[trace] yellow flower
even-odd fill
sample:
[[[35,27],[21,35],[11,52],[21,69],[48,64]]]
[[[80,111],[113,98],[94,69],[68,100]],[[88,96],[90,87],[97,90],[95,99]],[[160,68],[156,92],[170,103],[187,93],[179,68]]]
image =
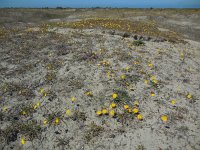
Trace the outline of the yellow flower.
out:
[[[136,65],[140,63],[138,61],[134,61],[135,66]]]
[[[145,80],[145,83],[148,84],[148,80]]]
[[[138,120],[143,120],[143,118],[142,114],[138,114],[137,116]]]
[[[99,66],[101,66],[100,62],[98,65]]]
[[[45,93],[42,93],[45,98],[47,95],[47,93],[43,92]]]
[[[36,105],[39,107],[40,106],[40,102],[39,101]]]
[[[24,111],[21,112],[23,113],[21,114],[26,115],[26,112]]]
[[[34,104],[33,109],[37,109],[37,107],[39,106],[35,105]]]
[[[115,111],[113,110],[112,109],[109,113],[110,116],[113,117],[115,116]]]
[[[108,113],[107,109],[103,109],[102,112],[104,115],[107,115]]]
[[[71,114],[71,110],[69,109],[66,110],[66,115],[70,116]]]
[[[59,124],[59,118],[57,116],[55,119],[55,123],[58,124]]]
[[[128,111],[130,113],[133,111],[129,108]]]
[[[188,94],[187,97],[188,99],[192,99],[192,95],[190,94]]]
[[[99,110],[95,113],[99,116],[102,115],[102,111],[100,110]]]
[[[129,71],[130,67],[128,66],[124,69],[127,71]]]
[[[155,79],[152,80],[156,85],[158,81]]]
[[[151,63],[149,63],[148,66],[151,67],[154,65]]]
[[[151,76],[151,80],[155,80],[156,79],[155,76]]]
[[[21,144],[24,145],[26,141],[25,140],[23,137],[21,140]]]
[[[133,111],[134,115],[135,114],[139,112],[138,108],[134,108]]]
[[[124,105],[124,109],[129,109],[129,105]]]
[[[176,104],[176,100],[171,100],[171,104],[174,105]]]
[[[125,75],[121,75],[121,79],[125,79]]]
[[[164,115],[163,116],[162,114],[161,119],[163,122],[167,122],[168,120],[168,116]]]
[[[151,96],[154,97],[155,95],[155,93],[153,92],[151,92]]]
[[[139,102],[136,100],[135,99],[134,104],[135,106],[139,106]]]
[[[48,121],[45,119],[43,122],[44,125],[46,125]]]
[[[115,92],[112,96],[113,99],[116,99],[118,96]]]
[[[91,91],[87,91],[85,94],[90,97],[94,96],[93,95]]]
[[[71,99],[73,103],[75,101],[75,97],[73,97]]]
[[[115,108],[116,106],[116,104],[115,103],[111,103],[110,106],[110,108]]]
[[[5,105],[5,107],[3,107],[3,112],[4,112],[8,109]]]
[[[42,94],[44,93],[44,89],[42,87],[40,90],[41,95]]]

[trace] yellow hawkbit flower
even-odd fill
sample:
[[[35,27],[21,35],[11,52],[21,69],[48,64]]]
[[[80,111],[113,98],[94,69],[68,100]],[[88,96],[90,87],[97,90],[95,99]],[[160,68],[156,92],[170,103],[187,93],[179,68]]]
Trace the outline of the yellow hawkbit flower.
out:
[[[93,95],[91,91],[87,91],[85,94],[90,97],[94,96]]]
[[[115,111],[113,110],[112,109],[109,113],[110,116],[113,117],[115,116]]]
[[[112,96],[113,99],[116,99],[118,96],[115,92]]]
[[[121,79],[125,79],[125,75],[121,75]]]
[[[156,85],[158,81],[155,79],[152,80]]]
[[[149,81],[147,80],[145,80],[145,82],[147,85]]]
[[[108,114],[108,110],[107,109],[103,109],[102,112],[102,114],[107,115]]]
[[[101,66],[100,62],[98,65],[99,66]]]
[[[135,106],[139,106],[139,102],[136,100],[135,99],[134,104]]]
[[[43,122],[44,125],[46,125],[48,121],[45,119]]]
[[[138,61],[134,61],[135,66],[136,65],[140,63]]]
[[[155,93],[153,92],[151,92],[151,96],[154,97],[155,95]]]
[[[192,99],[192,95],[190,94],[188,94],[187,97],[188,99]]]
[[[26,115],[26,112],[24,111],[22,111],[22,115]]]
[[[151,75],[151,80],[155,80],[156,79],[154,75],[152,77]]]
[[[133,111],[129,108],[128,111],[130,113]]]
[[[43,95],[45,98],[47,95],[47,93],[44,92]]]
[[[115,108],[116,106],[116,104],[115,103],[111,103],[110,106],[110,108]]]
[[[134,108],[133,111],[134,114],[137,114],[139,112],[138,108]]]
[[[71,99],[73,103],[75,101],[75,97],[73,97]]]
[[[36,105],[39,107],[40,106],[40,102],[39,101]]]
[[[5,105],[5,107],[3,107],[3,112],[4,112],[8,109]]]
[[[37,107],[39,106],[35,105],[34,104],[33,109],[37,109]]]
[[[55,123],[58,124],[60,123],[58,122],[60,122],[58,117],[55,118]]]
[[[66,115],[70,116],[71,114],[71,110],[69,109],[66,110]]]
[[[102,115],[102,111],[100,110],[99,110],[95,113],[99,116]]]
[[[42,94],[44,93],[44,89],[42,87],[40,90],[41,95]]]
[[[149,63],[148,66],[151,67],[154,65],[151,63]]]
[[[168,116],[164,115],[163,116],[162,114],[161,119],[163,122],[167,122],[168,120]]]
[[[176,104],[176,100],[171,100],[171,104],[174,105]]]
[[[21,140],[21,144],[24,145],[26,141],[25,140],[23,137]]]
[[[124,109],[129,109],[129,105],[124,105]]]
[[[142,114],[138,114],[137,116],[138,120],[143,120],[143,118]]]
[[[124,69],[127,71],[129,71],[130,67],[128,66]]]

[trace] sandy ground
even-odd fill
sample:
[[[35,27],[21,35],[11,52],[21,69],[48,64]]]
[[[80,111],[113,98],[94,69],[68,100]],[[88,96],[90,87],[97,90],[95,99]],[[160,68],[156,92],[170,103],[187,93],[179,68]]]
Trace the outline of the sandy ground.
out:
[[[0,149],[43,149],[47,150],[56,149],[95,150],[124,150],[200,150],[200,103],[199,99],[200,95],[199,88],[200,90],[200,43],[198,38],[190,38],[190,34],[183,38],[184,43],[180,42],[174,43],[166,41],[158,41],[151,37],[151,40],[142,40],[145,44],[137,46],[134,43],[136,34],[130,33],[130,36],[124,36],[124,32],[97,28],[93,29],[78,29],[59,27],[47,28],[44,32],[40,27],[31,25],[31,27],[23,27],[19,32],[12,31],[5,36],[0,38],[0,85],[1,89],[0,94]],[[63,19],[56,18],[49,19],[48,22],[69,21],[73,21],[82,20],[73,14]],[[159,25],[160,31],[167,31],[171,29]],[[147,18],[142,15],[136,19],[140,20]],[[199,30],[199,25],[195,24],[195,30]],[[117,104],[115,108],[110,106],[113,103]],[[113,94],[117,94],[118,98],[113,98]],[[97,114],[97,110],[105,114]],[[133,112],[134,107],[139,112]],[[130,108],[123,108],[126,104]],[[104,108],[108,112],[102,112]],[[92,14],[88,10],[87,14]],[[195,37],[199,37],[196,33]],[[110,113],[114,112],[114,116]]]

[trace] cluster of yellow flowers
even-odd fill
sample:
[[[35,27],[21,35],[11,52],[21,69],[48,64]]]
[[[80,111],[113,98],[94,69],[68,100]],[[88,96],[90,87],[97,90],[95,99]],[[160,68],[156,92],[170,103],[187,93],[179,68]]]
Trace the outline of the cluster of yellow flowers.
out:
[[[99,66],[110,66],[110,62],[105,60],[104,60],[97,65]]]

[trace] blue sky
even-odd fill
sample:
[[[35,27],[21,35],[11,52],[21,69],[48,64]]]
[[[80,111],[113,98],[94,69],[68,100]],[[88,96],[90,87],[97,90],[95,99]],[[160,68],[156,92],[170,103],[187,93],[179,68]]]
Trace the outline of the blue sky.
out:
[[[96,6],[103,7],[127,7],[142,8],[147,7],[147,8],[151,7],[158,8],[184,8],[200,8],[200,0],[0,0],[0,5],[1,9],[3,7],[59,7],[57,6],[66,7],[98,7]]]

